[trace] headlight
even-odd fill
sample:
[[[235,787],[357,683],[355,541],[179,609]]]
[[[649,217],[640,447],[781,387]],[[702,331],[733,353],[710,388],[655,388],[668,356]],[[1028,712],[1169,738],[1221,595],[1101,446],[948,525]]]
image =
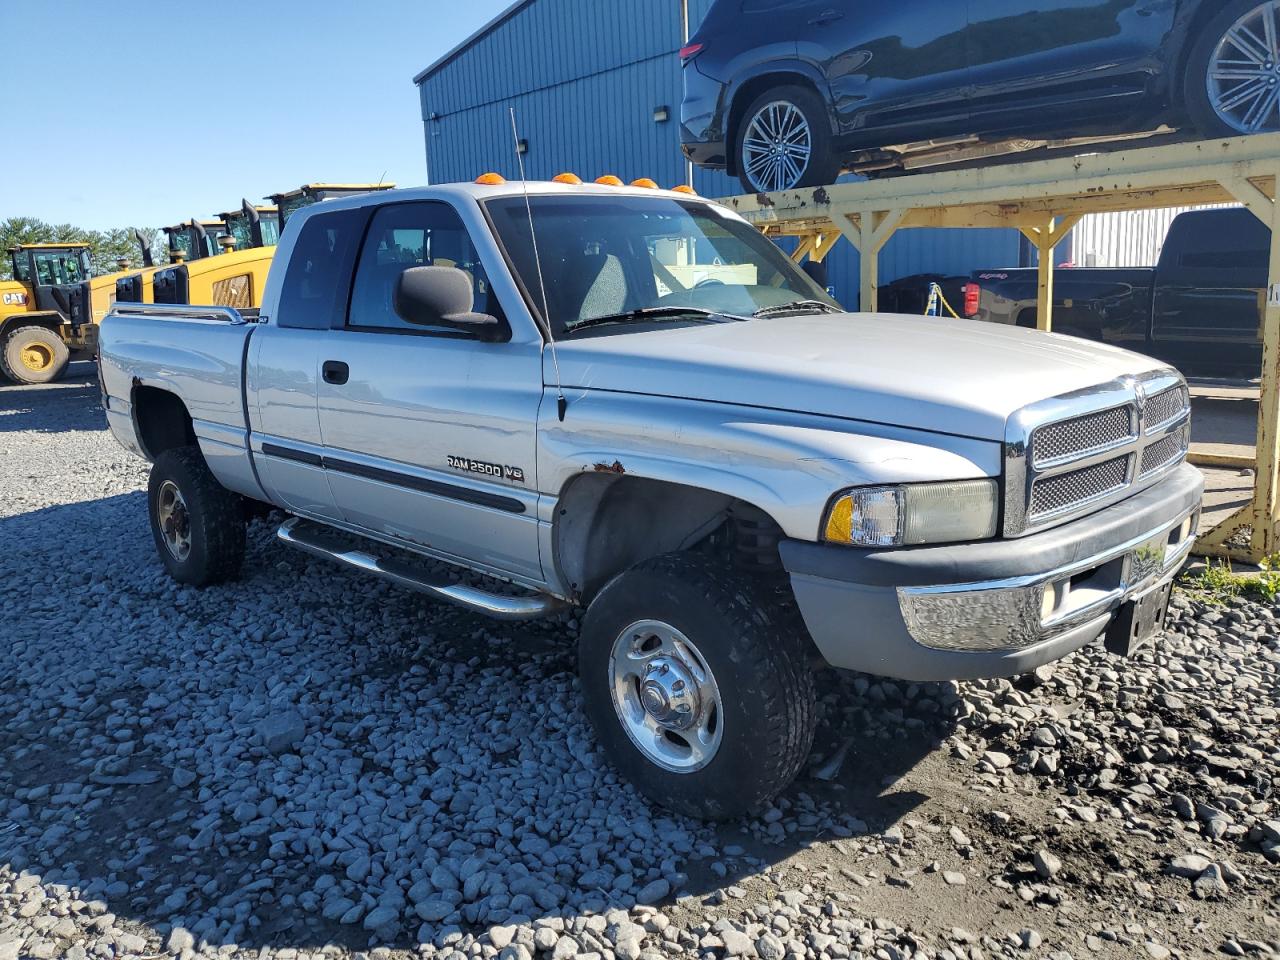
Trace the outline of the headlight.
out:
[[[986,539],[996,535],[998,515],[998,486],[993,478],[955,482],[865,487],[847,491],[836,498],[828,511],[824,534],[826,541],[860,546],[883,547]]]

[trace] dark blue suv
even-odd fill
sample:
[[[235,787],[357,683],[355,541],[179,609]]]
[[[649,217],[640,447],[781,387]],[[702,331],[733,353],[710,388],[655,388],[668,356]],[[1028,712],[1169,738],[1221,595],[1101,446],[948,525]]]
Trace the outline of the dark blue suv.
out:
[[[831,183],[843,168],[864,172],[927,165],[931,155],[978,159],[1004,149],[1011,150],[1152,130],[1165,123],[1211,136],[1280,130],[1280,0],[716,0],[681,55],[685,75],[680,127],[684,152],[696,164],[728,169],[750,193]]]

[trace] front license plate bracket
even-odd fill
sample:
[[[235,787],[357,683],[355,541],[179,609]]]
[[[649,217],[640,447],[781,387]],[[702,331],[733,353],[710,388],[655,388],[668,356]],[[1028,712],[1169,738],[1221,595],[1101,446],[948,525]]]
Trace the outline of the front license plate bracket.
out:
[[[1122,604],[1106,630],[1104,644],[1109,653],[1128,657],[1163,631],[1173,584],[1170,580],[1151,588]]]

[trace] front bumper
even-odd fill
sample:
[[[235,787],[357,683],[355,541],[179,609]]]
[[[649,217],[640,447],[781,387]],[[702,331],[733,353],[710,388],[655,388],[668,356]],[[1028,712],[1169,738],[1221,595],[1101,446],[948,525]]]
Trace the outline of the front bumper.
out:
[[[821,654],[832,666],[910,680],[968,679],[1017,675],[1062,657],[1099,637],[1124,601],[1174,577],[1184,563],[1194,542],[1204,482],[1196,468],[1184,464],[1162,481],[1132,497],[1069,524],[1023,538],[941,546],[875,551],[790,540],[781,543],[782,559],[806,625]]]

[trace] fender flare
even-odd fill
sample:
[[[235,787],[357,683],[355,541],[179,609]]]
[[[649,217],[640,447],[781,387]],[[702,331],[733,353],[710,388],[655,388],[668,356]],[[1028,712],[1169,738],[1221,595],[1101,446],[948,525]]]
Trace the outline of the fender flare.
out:
[[[6,337],[13,329],[24,326],[39,326],[60,334],[63,327],[69,326],[67,319],[61,314],[55,311],[38,311],[12,314],[0,319],[0,339]]]

